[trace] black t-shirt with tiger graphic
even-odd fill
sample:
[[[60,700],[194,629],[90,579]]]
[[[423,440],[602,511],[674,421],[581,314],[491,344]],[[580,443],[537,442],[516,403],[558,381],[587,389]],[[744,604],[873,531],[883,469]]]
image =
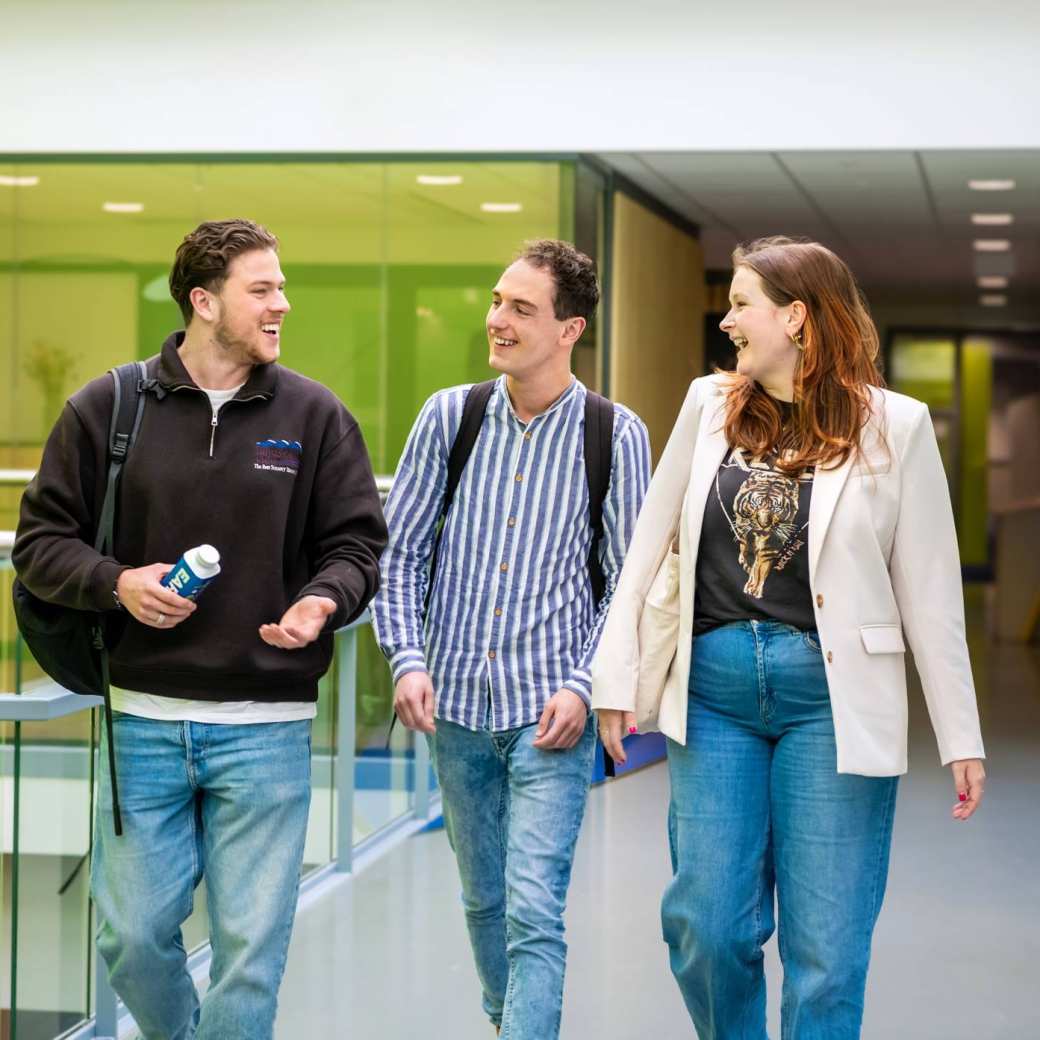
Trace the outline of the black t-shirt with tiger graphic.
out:
[[[777,458],[775,451],[762,458],[750,458],[742,448],[731,448],[719,469],[707,497],[698,551],[693,632],[698,635],[732,621],[752,619],[777,620],[806,631],[816,627],[810,592],[808,553],[808,519],[814,472],[810,467],[795,478],[773,468]]]

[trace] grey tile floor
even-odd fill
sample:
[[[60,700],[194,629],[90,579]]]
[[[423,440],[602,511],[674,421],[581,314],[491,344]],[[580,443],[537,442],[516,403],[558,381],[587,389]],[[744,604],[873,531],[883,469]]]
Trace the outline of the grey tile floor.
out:
[[[911,770],[901,786],[887,898],[875,936],[863,1040],[1040,1040],[1040,653],[1034,648],[987,646],[975,627],[972,646],[989,758],[989,789],[983,810],[966,825],[948,819],[953,797],[948,771],[940,768],[919,691],[913,691]],[[394,1040],[417,1037],[435,1040],[491,1040],[494,1034],[482,1012],[465,934],[453,859],[442,831],[418,835],[326,897],[300,911],[291,947],[276,1033],[277,1040]],[[593,790],[577,853],[567,915],[570,950],[562,1035],[565,1040],[676,1040],[695,1036],[671,977],[659,932],[658,901],[670,873],[665,840],[667,773],[660,764]],[[771,1037],[778,1037],[779,967],[774,940],[767,949]]]

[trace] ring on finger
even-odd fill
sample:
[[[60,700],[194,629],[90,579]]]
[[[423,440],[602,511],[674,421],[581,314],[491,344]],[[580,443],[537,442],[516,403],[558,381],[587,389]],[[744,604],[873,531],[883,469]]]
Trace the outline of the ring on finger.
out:
[[[166,620],[166,616],[163,612],[158,612],[156,616],[156,624],[160,626],[164,624]]]

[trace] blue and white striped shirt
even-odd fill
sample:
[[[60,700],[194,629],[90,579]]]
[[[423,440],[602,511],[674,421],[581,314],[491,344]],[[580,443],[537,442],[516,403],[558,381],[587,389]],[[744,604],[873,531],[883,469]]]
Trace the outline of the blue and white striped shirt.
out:
[[[611,479],[603,507],[603,533],[599,553],[607,591],[596,610],[587,567],[592,538],[584,454],[585,387],[576,379],[551,407],[525,424],[515,415],[503,376],[496,383],[476,442],[443,529],[435,578],[424,630],[423,608],[436,523],[446,490],[448,460],[470,386],[460,386],[436,393],[424,404],[407,441],[385,509],[391,538],[382,559],[382,588],[372,605],[376,636],[391,665],[394,681],[409,671],[428,671],[436,693],[435,716],[472,729],[506,730],[536,722],[551,695],[565,687],[590,702],[590,664],[650,477],[649,441],[644,423],[628,409],[615,403]]]

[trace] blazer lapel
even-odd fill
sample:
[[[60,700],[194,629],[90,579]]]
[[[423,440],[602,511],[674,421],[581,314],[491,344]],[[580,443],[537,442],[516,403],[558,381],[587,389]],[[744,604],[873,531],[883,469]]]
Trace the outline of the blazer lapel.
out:
[[[841,466],[834,468],[817,468],[814,477],[810,504],[808,529],[809,537],[809,572],[810,586],[815,588],[815,575],[819,558],[831,520],[839,498],[851,470],[855,453],[852,453]]]
[[[695,448],[685,504],[689,542],[694,561],[699,544],[705,504],[719,467],[725,457],[728,446],[724,433],[724,396],[720,393],[716,399],[713,407],[708,406],[701,426],[697,444]]]

